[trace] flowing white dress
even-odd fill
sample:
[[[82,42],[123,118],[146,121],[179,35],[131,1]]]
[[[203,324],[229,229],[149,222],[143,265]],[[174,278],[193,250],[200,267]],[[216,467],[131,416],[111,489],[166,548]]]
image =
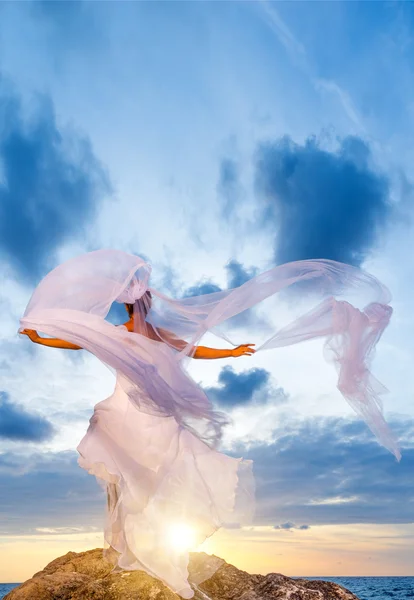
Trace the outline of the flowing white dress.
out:
[[[120,568],[127,570],[143,569],[161,579],[171,588],[184,598],[191,598],[193,594],[187,580],[188,549],[177,547],[172,535],[180,535],[180,528],[190,530],[195,547],[224,524],[239,518],[246,522],[254,503],[254,485],[251,462],[233,458],[211,449],[172,417],[160,417],[141,412],[131,400],[124,388],[127,382],[119,383],[122,376],[118,374],[115,390],[109,398],[97,404],[87,432],[78,447],[80,465],[107,485],[109,497],[105,530],[105,544],[118,552],[117,560]],[[142,389],[140,393],[144,399],[146,392]]]
[[[174,300],[148,286],[150,267],[142,258],[116,250],[101,250],[81,255],[58,266],[39,283],[20,322],[22,328],[30,328],[76,344],[92,353],[116,373],[116,386],[113,395],[96,405],[89,429],[78,447],[80,465],[98,478],[106,488],[109,496],[105,534],[107,547],[116,550],[116,564],[123,569],[142,569],[157,577],[186,599],[194,595],[187,579],[188,552],[171,543],[171,527],[178,532],[185,526],[193,533],[193,545],[200,543],[226,522],[245,522],[251,517],[254,503],[254,486],[251,462],[226,456],[217,450],[225,418],[214,409],[205,393],[186,372],[186,361],[204,334],[267,298],[293,289],[316,300],[314,308],[269,334],[258,351],[274,349],[317,338],[325,338],[325,356],[338,370],[338,387],[343,396],[368,425],[381,443],[399,458],[398,446],[384,419],[380,395],[386,390],[371,374],[369,365],[374,349],[391,317],[390,293],[375,277],[348,265],[325,260],[301,261],[276,267],[255,277],[238,288],[197,297]],[[180,350],[107,322],[105,318],[113,302],[135,302],[134,308],[148,288],[154,301],[145,319],[161,337],[166,330],[186,344]],[[360,308],[353,303],[354,296],[359,296]]]

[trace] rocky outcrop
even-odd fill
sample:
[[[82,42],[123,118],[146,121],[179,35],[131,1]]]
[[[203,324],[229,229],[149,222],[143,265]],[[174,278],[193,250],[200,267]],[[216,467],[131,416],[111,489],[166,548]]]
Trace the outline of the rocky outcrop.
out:
[[[178,596],[157,580],[141,571],[127,572],[113,572],[113,566],[103,558],[102,548],[80,553],[70,552],[52,562],[43,570],[5,596],[3,600],[180,600]],[[217,557],[195,552],[190,559],[190,579],[195,592],[194,600],[359,600],[355,595],[334,583],[301,579],[291,579],[280,574],[252,575],[240,570]]]

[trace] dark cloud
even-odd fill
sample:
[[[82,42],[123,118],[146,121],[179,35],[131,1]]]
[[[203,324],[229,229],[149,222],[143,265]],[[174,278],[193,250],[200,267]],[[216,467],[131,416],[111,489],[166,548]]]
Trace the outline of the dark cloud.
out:
[[[369,523],[404,523],[413,521],[414,482],[412,476],[414,464],[414,448],[413,444],[414,422],[396,422],[393,426],[403,439],[411,440],[411,446],[407,445],[400,464],[376,443],[367,429],[361,433],[349,430],[347,421],[336,419],[314,419],[308,422],[297,423],[286,419],[275,433],[275,442],[248,448],[240,446],[234,454],[253,459],[257,483],[257,509],[255,524],[264,524],[286,531],[306,530],[317,524]],[[105,495],[95,479],[77,465],[77,452],[29,454],[0,453],[0,534],[33,533],[36,528],[95,527],[102,528],[104,515]],[[239,528],[239,523],[227,523],[226,528]]]
[[[222,290],[218,285],[211,281],[202,281],[186,289],[183,293],[182,297],[192,297],[222,291]]]
[[[287,400],[287,396],[282,388],[273,388],[270,382],[271,376],[269,372],[264,369],[258,368],[251,369],[237,373],[230,366],[226,366],[220,372],[218,379],[219,386],[205,388],[206,393],[212,401],[224,408],[243,405],[250,403],[254,400],[262,403],[268,400],[279,403]]]
[[[165,293],[178,297],[191,297],[223,291],[221,287],[212,280],[205,279],[198,282],[192,286],[185,288],[183,285],[178,272],[170,265],[164,265],[161,271],[162,275],[155,279],[152,285]],[[259,270],[255,267],[246,268],[242,263],[235,260],[230,260],[225,266],[227,277],[227,290],[241,285],[256,275]],[[126,314],[124,306],[118,303],[114,302],[107,317],[110,322],[117,324],[126,320]],[[245,325],[247,320],[253,318],[253,310],[248,310],[230,320],[232,326]],[[131,252],[142,257],[148,262],[151,262],[148,257],[139,252]],[[158,273],[154,273],[155,278]]]
[[[228,288],[231,289],[242,285],[251,279],[258,274],[258,269],[255,267],[245,268],[242,263],[235,260],[232,260],[227,263],[226,268],[227,274]]]
[[[19,98],[0,79],[0,162],[1,168],[0,189],[0,253],[14,268],[18,274],[32,284],[37,282],[54,264],[55,250],[70,238],[79,238],[91,224],[101,201],[111,190],[106,172],[95,156],[88,140],[60,130],[56,122],[52,103],[45,97],[39,98],[38,105],[31,118],[24,114]]]
[[[230,260],[225,266],[227,278],[227,285],[225,289],[232,289],[240,286],[258,274],[258,270],[255,266],[247,268],[241,263],[236,260]],[[228,320],[224,326],[225,330],[241,328],[248,326],[252,328],[261,328],[266,324],[262,318],[258,317],[254,308],[244,311]],[[182,295],[184,297],[190,297],[222,291],[224,290],[212,280],[202,280],[189,288],[185,289]]]
[[[225,266],[227,278],[227,285],[226,289],[231,289],[242,285],[252,278],[258,273],[258,269],[254,267],[247,268],[241,263],[236,260],[230,260]],[[223,291],[223,288],[222,288],[212,280],[205,279],[186,289],[182,294],[183,297],[189,297]]]
[[[254,267],[247,268],[241,263],[236,260],[230,260],[225,266],[227,278],[227,289],[238,287],[245,283],[252,278],[258,273],[258,269]],[[187,297],[206,294],[222,291],[224,290],[212,280],[203,280],[188,288],[182,293],[183,297]]]
[[[390,214],[389,189],[388,179],[371,168],[371,153],[368,145],[358,137],[347,137],[340,144],[337,152],[328,152],[320,148],[315,138],[308,139],[304,145],[295,144],[288,136],[275,142],[261,144],[255,156],[256,187],[260,201],[262,222],[275,229],[275,261],[281,263],[302,259],[323,258],[336,260],[359,266],[376,242],[378,233]]]
[[[309,138],[304,145],[296,144],[288,137],[259,145],[255,155],[255,186],[257,194],[259,213],[259,226],[273,229],[275,233],[275,261],[279,263],[312,258],[328,258],[356,265],[360,265],[376,241],[379,232],[390,214],[389,185],[387,178],[374,170],[371,165],[371,153],[368,144],[358,137],[350,136],[341,141],[336,152],[322,150],[315,137]],[[218,188],[225,203],[223,215],[235,217],[241,197],[237,168],[233,161],[227,159],[221,163]]]
[[[45,441],[53,437],[56,432],[50,422],[42,416],[26,411],[24,407],[10,401],[8,395],[4,392],[0,392],[0,438],[18,441],[23,441],[40,442]]]
[[[412,522],[414,513],[414,482],[412,475],[414,464],[414,420],[393,422],[392,427],[404,448],[401,463],[397,463],[394,457],[377,443],[365,425],[338,419],[314,419],[303,422],[285,421],[274,433],[274,443],[249,447],[239,446],[235,455],[253,459],[257,483],[257,507],[256,518],[258,523],[272,525],[276,522],[317,524],[364,523],[399,523]]]
[[[276,530],[285,530],[289,531],[296,530],[309,530],[310,526],[305,524],[303,525],[299,525],[299,526],[294,523],[290,522],[286,522],[278,525],[275,525],[273,528]]]
[[[243,264],[235,260],[231,260],[226,264],[227,280],[227,285],[228,289],[239,287],[257,275],[259,270],[255,267],[246,268]],[[268,326],[268,323],[262,318],[258,316],[255,308],[250,308],[229,319],[226,325],[228,329],[235,329],[248,327],[253,331]]]
[[[0,455],[0,534],[25,534],[34,533],[37,528],[71,527],[102,528],[103,524],[105,500],[103,490],[97,483],[95,478],[90,475],[77,464],[77,452],[44,453],[43,454],[21,455],[9,453]]]

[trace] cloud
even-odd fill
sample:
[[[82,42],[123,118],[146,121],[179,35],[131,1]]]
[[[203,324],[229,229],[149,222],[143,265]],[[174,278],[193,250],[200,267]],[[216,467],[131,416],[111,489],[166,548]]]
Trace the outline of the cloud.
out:
[[[287,25],[283,20],[271,2],[267,0],[261,0],[257,5],[262,9],[262,13],[268,25],[276,35],[282,45],[283,45],[293,61],[299,66],[300,66],[306,71],[309,69],[306,49],[303,45],[294,35]]]
[[[60,535],[82,533],[90,532],[90,528],[82,527],[58,527],[52,528],[44,527],[35,528],[37,533],[48,535],[53,534]],[[91,528],[94,529],[96,528]]]
[[[290,522],[286,522],[278,525],[274,525],[272,529],[279,530],[284,530],[288,531],[297,530],[309,530],[310,526],[305,524],[303,525],[299,525],[299,526],[294,523]]]
[[[281,17],[275,7],[275,3],[268,0],[262,0],[256,4],[264,21],[285,49],[293,64],[302,71],[309,80],[315,91],[322,95],[327,92],[335,98],[350,121],[355,126],[361,131],[365,131],[364,125],[353,100],[349,92],[338,84],[335,80],[322,78],[315,75],[315,70],[309,58],[306,46],[297,38],[287,24]]]
[[[17,441],[42,442],[54,437],[55,431],[51,423],[43,417],[26,411],[24,407],[10,401],[8,395],[4,392],[0,392],[0,438]]]
[[[394,427],[407,442],[401,463],[397,463],[391,456],[374,442],[367,429],[361,433],[348,427],[349,422],[341,419],[314,419],[300,423],[286,418],[275,432],[274,443],[245,447],[241,445],[233,454],[253,459],[257,486],[257,507],[255,525],[268,525],[284,531],[302,531],[319,524],[372,523],[412,523],[414,448],[413,443],[414,421],[395,422]],[[95,479],[77,465],[77,452],[33,454],[0,453],[0,534],[34,533],[40,528],[101,528],[106,497]],[[227,523],[225,528],[239,528],[239,523]]]
[[[220,372],[218,379],[219,386],[205,388],[206,393],[212,401],[224,408],[245,405],[254,401],[265,402],[270,399],[273,402],[281,403],[287,400],[287,396],[282,388],[273,388],[270,383],[271,375],[267,370],[260,368],[255,368],[236,373],[231,366],[226,366]]]
[[[206,281],[201,281],[190,287],[186,289],[183,293],[183,297],[192,297],[222,291],[221,287],[210,280],[204,280]]]
[[[171,264],[161,264],[158,270],[157,268],[158,277],[157,278],[154,272],[152,279],[154,282],[153,286],[165,293],[179,298],[182,285],[180,274]]]
[[[255,267],[245,268],[242,263],[235,260],[232,260],[227,263],[226,267],[228,283],[228,288],[231,289],[242,285],[251,279],[258,274],[258,269]]]
[[[11,534],[30,534],[41,528],[54,529],[80,527],[92,530],[96,528],[102,529],[102,523],[105,501],[103,491],[94,478],[77,465],[77,452],[67,452],[36,454],[29,455],[8,453],[0,455],[0,533],[4,535]]]
[[[227,281],[227,285],[226,289],[231,289],[240,286],[258,274],[258,269],[254,266],[247,268],[241,263],[236,260],[232,259],[225,266]],[[200,281],[188,288],[186,288],[182,294],[183,297],[189,297],[206,294],[223,291],[223,288],[210,279],[206,279]]]
[[[257,523],[273,525],[275,521],[280,523],[333,524],[358,523],[412,523],[414,490],[414,482],[411,475],[414,467],[414,420],[395,421],[392,425],[404,449],[401,463],[397,463],[394,458],[373,439],[367,427],[361,423],[332,418],[326,419],[316,418],[304,421],[285,419],[275,430],[273,443],[250,446],[240,445],[234,453],[253,460],[257,484]]]
[[[391,213],[388,179],[371,168],[371,154],[369,146],[359,137],[348,137],[342,140],[336,152],[329,152],[321,148],[315,138],[309,138],[304,145],[295,144],[288,136],[273,142],[263,143],[258,147],[255,159],[255,183],[261,215],[262,225],[268,225],[275,232],[275,261],[279,263],[314,258],[327,258],[359,266],[363,261],[377,240],[378,235]]]
[[[47,97],[39,97],[37,105],[30,116],[25,114],[18,96],[0,80],[0,161],[1,167],[0,190],[0,254],[9,262],[19,275],[32,284],[37,282],[54,264],[54,252],[67,240],[81,237],[92,222],[101,201],[111,190],[107,174],[94,154],[89,140],[78,135],[61,129],[57,124],[52,103]]]
[[[253,307],[242,312],[229,319],[226,324],[226,327],[230,329],[244,328],[248,327],[252,330],[260,330],[263,328],[268,328],[269,324],[268,322],[257,314],[256,309]],[[226,265],[228,289],[239,287],[251,279],[258,274],[259,270],[255,267],[245,268],[243,264],[235,260],[230,260]]]
[[[226,289],[232,289],[240,286],[258,274],[259,270],[254,266],[247,268],[241,263],[233,259],[228,262],[225,266],[227,282]],[[224,330],[242,328],[248,326],[251,328],[261,328],[267,324],[264,320],[257,315],[255,309],[252,308],[232,317],[221,327],[215,328],[218,334],[222,328]],[[216,284],[212,279],[200,281],[194,285],[184,290],[181,297],[192,297],[200,295],[223,291],[223,288]]]

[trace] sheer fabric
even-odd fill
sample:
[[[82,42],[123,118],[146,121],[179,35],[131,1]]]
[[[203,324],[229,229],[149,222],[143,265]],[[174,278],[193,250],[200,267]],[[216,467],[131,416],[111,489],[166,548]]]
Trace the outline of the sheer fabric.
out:
[[[105,528],[106,556],[119,568],[126,570],[143,570],[160,579],[183,598],[190,598],[194,595],[188,583],[188,552],[178,537],[190,534],[190,545],[196,547],[215,532],[224,523],[245,522],[251,520],[254,503],[254,484],[251,461],[232,458],[209,447],[190,431],[180,426],[173,417],[159,417],[137,410],[126,390],[131,385],[118,374],[115,390],[109,398],[97,404],[87,433],[78,446],[79,465],[108,485],[109,499]],[[146,390],[140,389],[140,399],[146,398]]]
[[[315,300],[315,308],[275,331],[269,328],[265,341],[256,351],[275,349],[316,338],[325,338],[325,356],[338,370],[338,388],[352,407],[366,422],[381,443],[400,459],[398,446],[384,419],[380,396],[386,390],[371,374],[369,366],[375,347],[391,317],[390,293],[376,278],[354,267],[327,260],[300,261],[279,266],[257,276],[235,289],[183,299],[172,299],[149,286],[151,267],[141,258],[121,251],[108,249],[89,253],[65,262],[49,273],[36,288],[21,321],[22,328],[31,328],[76,344],[91,352],[118,374],[113,396],[96,406],[89,430],[79,447],[81,465],[109,485],[112,492],[106,534],[107,543],[119,552],[119,565],[123,568],[142,568],[155,575],[185,597],[193,596],[187,581],[187,554],[169,550],[165,540],[166,523],[182,518],[192,523],[198,541],[209,535],[223,523],[235,520],[230,516],[235,507],[243,507],[245,519],[252,510],[254,485],[249,462],[230,458],[216,451],[227,418],[215,410],[204,392],[187,373],[186,366],[201,338],[208,332],[223,335],[219,328],[232,318],[270,298],[295,292]],[[134,305],[134,334],[104,320],[114,300]]]

